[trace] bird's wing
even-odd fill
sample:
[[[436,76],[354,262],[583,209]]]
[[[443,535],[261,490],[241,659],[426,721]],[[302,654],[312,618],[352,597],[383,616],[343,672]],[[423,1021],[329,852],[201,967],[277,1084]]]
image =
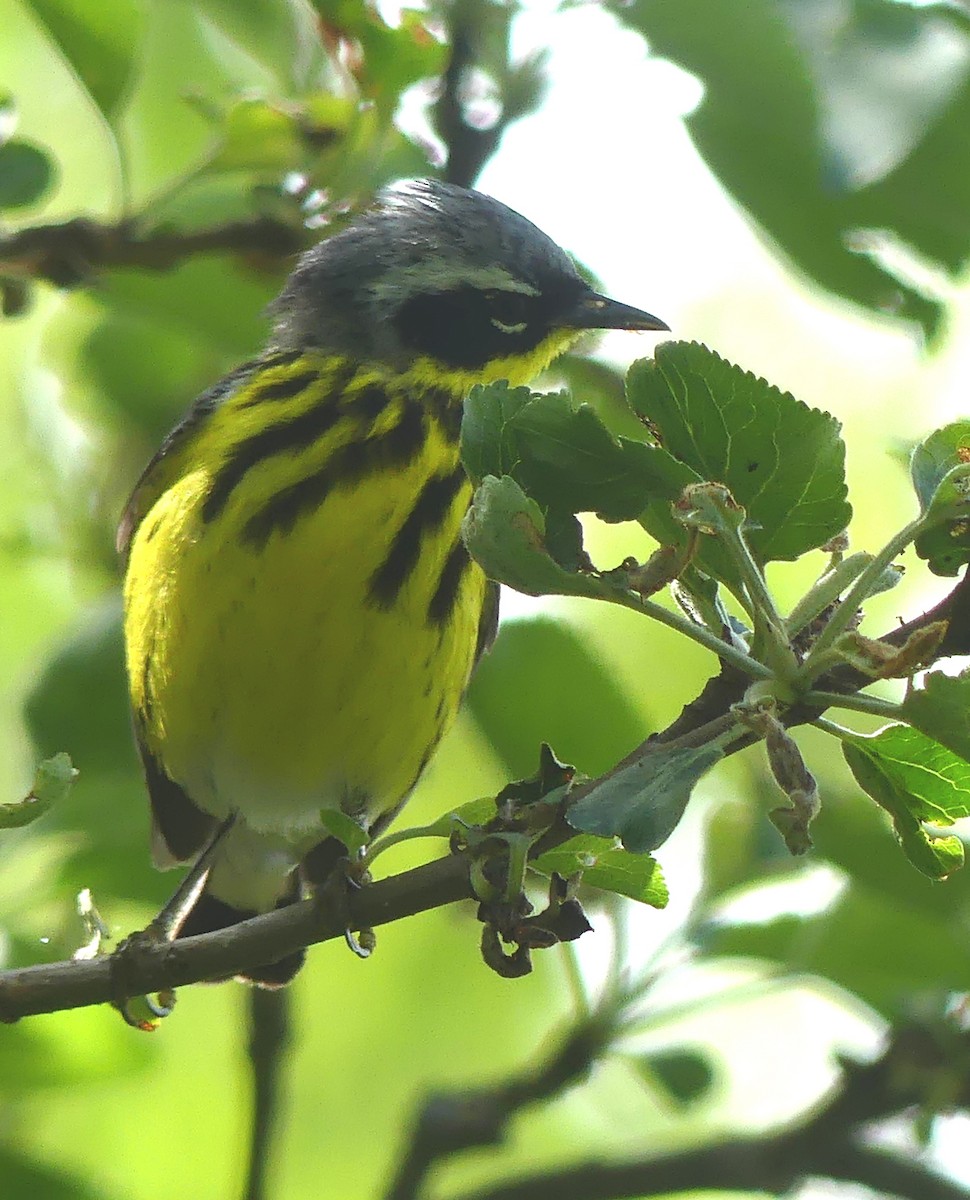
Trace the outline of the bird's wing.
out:
[[[159,762],[149,750],[140,734],[136,734],[152,810],[151,844],[153,860],[157,868],[164,869],[193,858],[202,850],[214,833],[218,823],[216,818],[198,808],[180,786],[171,780]]]
[[[116,535],[116,547],[122,558],[126,560],[132,539],[139,525],[158,499],[184,472],[185,453],[191,445],[195,434],[213,411],[257,369],[258,360],[252,360],[242,365],[224,377],[196,399],[184,417],[166,438],[139,478],[124,509]]]

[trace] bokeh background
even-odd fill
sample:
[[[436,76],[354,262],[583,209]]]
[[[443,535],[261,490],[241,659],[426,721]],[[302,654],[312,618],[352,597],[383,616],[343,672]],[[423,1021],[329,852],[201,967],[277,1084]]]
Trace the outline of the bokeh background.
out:
[[[967,410],[970,224],[970,20],[964,6],[872,0],[636,0],[632,3],[433,3],[418,13],[354,0],[0,0],[0,234],[87,217],[116,239],[94,254],[75,236],[57,287],[0,245],[6,313],[0,336],[0,801],[24,796],[39,758],[67,750],[82,773],[70,799],[32,827],[0,834],[0,944],[5,967],[64,958],[84,939],[74,897],[85,886],[117,935],[145,924],[172,885],[149,866],[146,804],[130,737],[124,691],[114,527],[130,485],[162,436],[198,392],[262,344],[265,306],[279,288],[291,255],[393,179],[438,171],[461,175],[526,214],[578,257],[612,296],[662,315],[679,338],[696,339],[844,422],[855,548],[876,549],[916,511],[903,464],[912,441]],[[594,995],[618,941],[631,970],[653,971],[640,1023],[583,1085],[519,1119],[503,1148],[464,1156],[437,1172],[435,1196],[589,1156],[630,1156],[779,1126],[808,1111],[836,1080],[835,1052],[868,1055],[903,1021],[940,1019],[970,982],[967,878],[932,885],[904,861],[881,817],[806,733],[800,737],[824,791],[814,854],[795,863],[764,815],[774,800],[760,756],[748,751],[717,770],[660,856],[673,896],[665,912],[591,910],[595,931],[578,943],[576,970]],[[410,1121],[426,1091],[492,1082],[527,1066],[574,1009],[576,987],[558,952],[541,955],[528,979],[504,982],[482,967],[472,909],[456,906],[380,930],[378,953],[362,964],[336,944],[316,949],[293,988],[295,1041],[270,1194],[379,1198],[407,1142]],[[242,1186],[249,1116],[244,989],[229,985],[183,989],[176,1013],[151,1037],[134,1032],[106,1007],[33,1019],[0,1031],[0,1195],[59,1199],[229,1198]],[[501,636],[407,813],[417,824],[533,771],[540,741],[593,775],[675,717],[713,670],[708,656],[627,612],[508,596]],[[654,342],[613,334],[550,372],[549,386],[567,384],[620,432],[636,432],[622,405],[622,367]],[[874,632],[917,612],[943,590],[914,559],[904,585],[872,606]],[[242,250],[186,250],[185,236],[261,220],[275,236]],[[925,1153],[970,1180],[956,1148],[968,1134],[963,1116],[928,1122]],[[648,551],[644,534],[588,523],[589,548],[602,565]],[[707,1069],[703,1087],[683,1089],[657,1065],[686,1047]],[[823,568],[822,555],[773,573],[783,606]],[[133,261],[132,241],[163,230],[174,239],[171,263]],[[391,871],[419,860],[411,849],[386,860]]]

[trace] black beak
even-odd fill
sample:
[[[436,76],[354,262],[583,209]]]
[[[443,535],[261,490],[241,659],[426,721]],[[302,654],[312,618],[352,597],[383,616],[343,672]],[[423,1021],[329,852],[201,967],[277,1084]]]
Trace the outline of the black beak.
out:
[[[636,308],[613,300],[593,292],[587,292],[560,317],[555,323],[566,329],[609,329],[624,330],[669,331],[669,326],[657,317]]]

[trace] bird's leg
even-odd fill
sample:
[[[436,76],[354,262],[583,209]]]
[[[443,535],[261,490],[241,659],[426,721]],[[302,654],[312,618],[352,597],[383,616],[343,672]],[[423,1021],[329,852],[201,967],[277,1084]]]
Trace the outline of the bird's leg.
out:
[[[215,855],[225,838],[236,822],[236,814],[232,813],[216,829],[188,871],[171,897],[141,935],[157,942],[169,942],[175,939],[202,892],[209,876]]]
[[[215,854],[237,819],[233,812],[214,832],[169,900],[145,929],[134,932],[122,941],[112,955],[111,963],[115,997],[112,1002],[128,1024],[144,1030],[153,1028],[159,1019],[170,1014],[175,1002],[174,991],[159,993],[157,997],[134,994],[138,990],[127,984],[130,964],[137,963],[139,951],[174,941],[201,894],[209,876]]]
[[[362,876],[355,858],[337,838],[331,837],[319,843],[304,858],[301,864],[302,876],[320,909],[336,915],[342,924],[346,944],[359,957],[368,958],[375,946],[374,932],[370,929],[352,930],[349,897],[369,879],[366,873]]]

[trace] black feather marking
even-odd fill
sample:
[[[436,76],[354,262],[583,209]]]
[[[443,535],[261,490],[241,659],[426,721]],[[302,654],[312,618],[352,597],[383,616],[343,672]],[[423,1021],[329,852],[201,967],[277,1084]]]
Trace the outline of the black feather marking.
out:
[[[250,408],[266,402],[276,402],[292,398],[305,391],[321,379],[320,367],[309,367],[280,378],[256,383],[239,402],[238,408]],[[278,365],[274,359],[272,363],[263,365]]]
[[[166,482],[166,470],[191,443],[214,413],[238,387],[244,385],[260,366],[259,360],[252,360],[242,364],[198,397],[184,417],[165,439],[140,476],[125,507],[116,536],[116,548],[123,559],[127,559],[132,539],[142,520],[171,481]]]
[[[202,508],[203,519],[208,523],[222,513],[234,490],[251,468],[277,455],[300,451],[326,435],[341,419],[341,412],[336,401],[354,372],[353,365],[345,364],[339,373],[328,383],[327,400],[295,415],[265,427],[236,444],[218,469]]]
[[[176,862],[188,861],[201,851],[212,836],[218,824],[217,819],[196,806],[182,787],[169,778],[161,765],[139,738],[139,745],[155,826],[165,846]]]
[[[371,385],[350,396],[345,405],[345,412],[349,415],[361,417],[370,421],[376,421],[390,402],[390,397],[384,389],[376,385]]]
[[[301,518],[318,509],[333,491],[348,484],[358,483],[369,474],[385,469],[403,467],[417,454],[424,442],[427,430],[425,413],[419,404],[413,402],[404,404],[400,419],[394,426],[384,432],[350,442],[336,449],[321,468],[275,493],[246,523],[243,532],[244,540],[256,548],[261,548],[274,532],[290,533]]]
[[[433,413],[438,422],[447,441],[456,445],[459,439],[463,410],[462,404],[454,394],[444,389],[429,389],[423,396],[423,400]]]
[[[424,537],[442,526],[456,496],[467,479],[464,469],[460,464],[447,475],[435,475],[428,479],[410,512],[395,535],[384,560],[371,577],[369,588],[369,599],[380,608],[387,609],[393,606],[417,565]]]
[[[429,604],[428,613],[428,622],[443,627],[450,618],[458,601],[461,585],[466,574],[471,568],[471,559],[463,542],[459,536],[447,557],[438,580],[438,584]]]

